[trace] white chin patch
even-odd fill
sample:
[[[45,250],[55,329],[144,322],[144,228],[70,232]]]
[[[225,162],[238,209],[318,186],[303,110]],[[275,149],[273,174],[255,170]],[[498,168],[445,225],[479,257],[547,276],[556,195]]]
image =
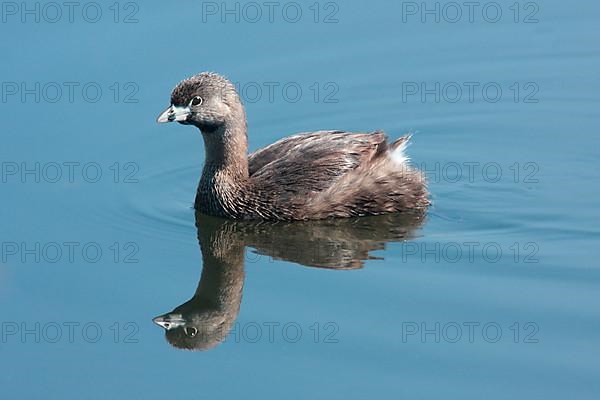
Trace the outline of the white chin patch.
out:
[[[190,113],[190,111],[189,107],[183,107],[173,106],[174,115],[175,117],[174,121],[181,122],[186,121]]]
[[[394,163],[398,165],[402,165],[406,164],[409,160],[408,156],[405,153],[406,148],[408,143],[408,140],[395,149],[390,153],[390,157]]]

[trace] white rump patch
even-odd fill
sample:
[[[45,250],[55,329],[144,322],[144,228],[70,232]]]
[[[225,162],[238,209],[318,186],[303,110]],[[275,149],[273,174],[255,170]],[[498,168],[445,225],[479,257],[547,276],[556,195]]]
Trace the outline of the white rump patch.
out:
[[[400,165],[404,165],[409,161],[409,157],[406,155],[405,151],[409,141],[407,138],[401,145],[396,148],[390,153],[390,157],[395,164]]]

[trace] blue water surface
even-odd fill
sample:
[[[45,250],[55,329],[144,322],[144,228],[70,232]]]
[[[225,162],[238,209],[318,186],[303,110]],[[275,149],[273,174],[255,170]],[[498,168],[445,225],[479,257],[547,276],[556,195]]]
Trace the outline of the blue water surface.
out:
[[[78,3],[71,15],[63,3],[3,2],[0,35],[2,90],[2,125],[0,203],[2,257],[0,268],[0,378],[3,399],[191,398],[462,399],[600,399],[600,290],[597,165],[600,154],[600,44],[597,19],[600,7],[595,1],[477,2],[472,11],[462,3],[369,1],[224,3],[189,1]],[[258,255],[246,241],[243,294],[239,313],[225,341],[206,351],[183,351],[171,346],[151,319],[183,303],[193,296],[203,267],[192,204],[204,156],[201,134],[188,126],[155,124],[156,117],[169,103],[170,91],[179,80],[201,71],[217,71],[238,85],[247,110],[251,151],[295,132],[328,129],[359,131],[385,130],[391,138],[413,132],[409,156],[429,177],[433,205],[426,220],[403,241],[389,241],[358,269],[312,268],[284,257]]]

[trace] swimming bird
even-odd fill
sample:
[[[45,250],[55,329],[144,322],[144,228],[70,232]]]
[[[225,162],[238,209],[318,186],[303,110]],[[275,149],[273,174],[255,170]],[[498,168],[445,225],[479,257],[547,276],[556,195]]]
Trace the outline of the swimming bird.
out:
[[[234,85],[224,77],[215,73],[203,72],[182,81],[172,91],[171,104],[157,119],[158,123],[175,122],[200,128],[205,143],[205,162],[195,198],[195,209],[205,214],[233,219],[304,220],[375,215],[398,212],[424,213],[429,205],[428,193],[423,173],[410,166],[404,151],[410,137],[404,136],[389,144],[384,132],[378,131],[369,133],[332,130],[296,134],[278,141],[248,155],[247,122],[244,108]]]

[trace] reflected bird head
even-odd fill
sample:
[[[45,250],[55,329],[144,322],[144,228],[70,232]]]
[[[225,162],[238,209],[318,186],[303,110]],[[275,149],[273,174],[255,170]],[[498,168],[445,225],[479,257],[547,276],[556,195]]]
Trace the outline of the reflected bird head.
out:
[[[180,349],[195,350],[207,350],[214,347],[224,341],[231,327],[223,313],[213,310],[208,310],[200,304],[192,305],[188,302],[180,307],[188,305],[189,307],[188,313],[183,314],[175,310],[172,312],[161,315],[154,318],[153,322],[165,329],[165,338],[172,346]]]

